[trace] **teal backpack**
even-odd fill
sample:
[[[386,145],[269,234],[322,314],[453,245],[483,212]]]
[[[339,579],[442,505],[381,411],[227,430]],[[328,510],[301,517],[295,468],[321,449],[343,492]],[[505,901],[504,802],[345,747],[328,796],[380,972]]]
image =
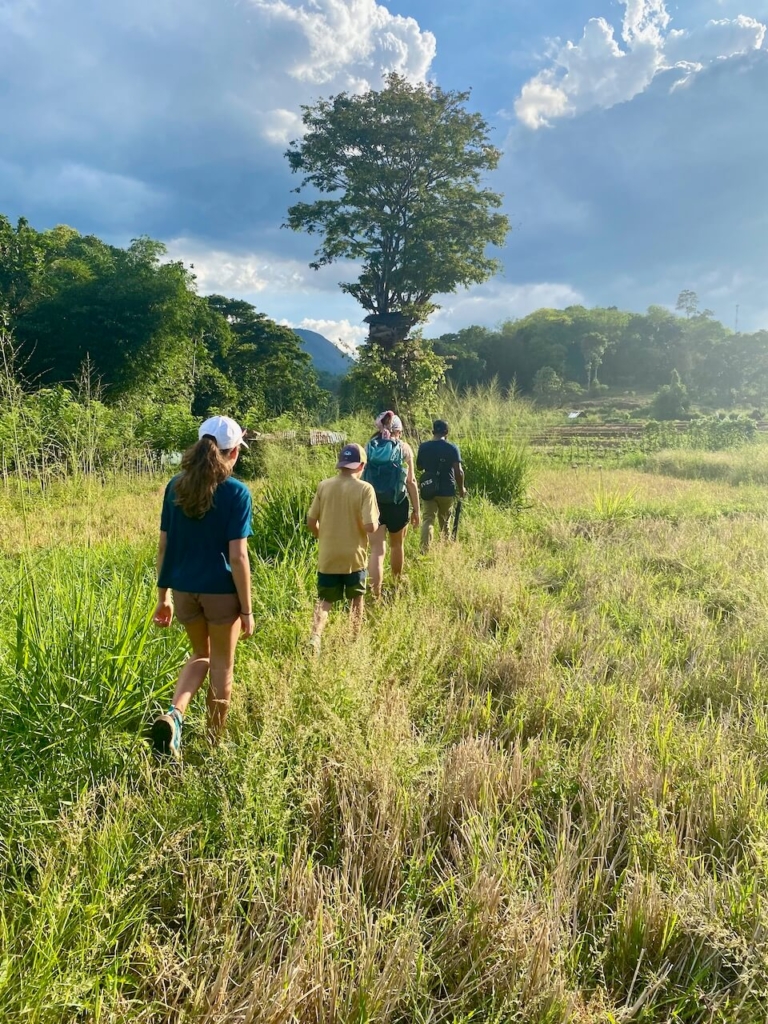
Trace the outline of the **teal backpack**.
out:
[[[367,463],[362,478],[373,486],[379,504],[398,504],[406,498],[407,465],[404,456],[403,447],[399,440],[391,438],[386,440],[377,436],[366,445]]]

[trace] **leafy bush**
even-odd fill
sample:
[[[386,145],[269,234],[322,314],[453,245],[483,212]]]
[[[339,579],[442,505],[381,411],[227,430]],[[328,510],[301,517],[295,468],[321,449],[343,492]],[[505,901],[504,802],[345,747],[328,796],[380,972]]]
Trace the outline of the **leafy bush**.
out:
[[[677,371],[673,369],[670,384],[662,387],[655,396],[651,404],[651,413],[657,420],[679,420],[687,414],[690,407],[690,400],[686,387],[682,382]]]
[[[182,452],[197,441],[200,418],[193,416],[186,405],[169,404],[159,406],[155,405],[142,411],[136,425],[136,437],[139,442],[144,443],[153,451],[159,453]]]
[[[19,392],[6,401],[0,417],[0,462],[5,470],[21,474],[95,472],[110,468],[125,469],[139,461],[145,461],[150,451],[145,439],[138,434],[136,415],[122,407],[108,407],[98,399],[88,396],[80,398],[61,385],[27,394]],[[155,408],[153,415],[156,419],[159,412]]]
[[[652,421],[646,424],[644,435],[644,447],[646,451],[659,451],[665,449],[687,448],[709,451],[717,451],[736,448],[753,441],[757,435],[757,428],[754,421],[746,417],[733,420],[716,417],[693,421],[684,429],[678,429],[673,423],[660,423]]]

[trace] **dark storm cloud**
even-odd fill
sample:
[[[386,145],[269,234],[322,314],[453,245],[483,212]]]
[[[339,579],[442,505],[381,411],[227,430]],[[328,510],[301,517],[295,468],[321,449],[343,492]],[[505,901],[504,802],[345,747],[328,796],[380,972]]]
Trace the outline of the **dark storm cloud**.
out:
[[[537,132],[515,129],[509,139],[504,175],[509,207],[520,229],[511,237],[506,256],[507,276],[531,280],[567,280],[596,302],[635,304],[639,293],[669,303],[683,287],[699,287],[708,304],[729,307],[738,300],[757,317],[768,308],[763,283],[768,266],[768,204],[765,197],[765,168],[768,163],[768,134],[764,129],[768,79],[768,52],[763,50],[719,62],[672,89],[677,77],[670,72],[658,75],[649,89],[629,103],[590,112]]]
[[[117,235],[143,232],[163,237],[191,235],[226,245],[252,245],[278,230],[294,185],[281,152],[296,131],[300,104],[344,88],[359,88],[391,67],[417,78],[425,74],[434,52],[434,39],[411,19],[393,16],[372,0],[359,0],[351,10],[343,0],[322,0],[310,6],[271,0],[49,0],[5,0],[0,7],[0,210],[13,215],[23,214],[40,227],[66,219],[79,228]],[[281,249],[290,251],[296,243],[281,235]]]

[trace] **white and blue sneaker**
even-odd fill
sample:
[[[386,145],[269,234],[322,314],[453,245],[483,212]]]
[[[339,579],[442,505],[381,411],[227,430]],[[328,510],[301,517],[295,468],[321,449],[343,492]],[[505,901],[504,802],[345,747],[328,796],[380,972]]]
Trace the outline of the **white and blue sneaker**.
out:
[[[172,706],[167,713],[158,717],[153,724],[151,732],[153,748],[158,755],[180,758],[181,754],[181,740],[183,717],[176,707]]]

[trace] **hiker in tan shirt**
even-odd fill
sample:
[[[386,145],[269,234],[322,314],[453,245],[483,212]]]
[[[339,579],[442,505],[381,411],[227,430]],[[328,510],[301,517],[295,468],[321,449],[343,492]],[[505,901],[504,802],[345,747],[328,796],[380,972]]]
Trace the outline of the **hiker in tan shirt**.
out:
[[[354,442],[343,449],[337,463],[338,475],[320,483],[307,516],[307,527],[319,541],[318,572],[317,577],[318,599],[314,612],[311,637],[309,642],[312,653],[319,654],[322,634],[333,604],[347,598],[350,602],[350,613],[353,632],[358,633],[363,621],[366,586],[366,564],[369,535],[375,532],[380,522],[374,488],[360,479],[366,462],[365,450]]]

